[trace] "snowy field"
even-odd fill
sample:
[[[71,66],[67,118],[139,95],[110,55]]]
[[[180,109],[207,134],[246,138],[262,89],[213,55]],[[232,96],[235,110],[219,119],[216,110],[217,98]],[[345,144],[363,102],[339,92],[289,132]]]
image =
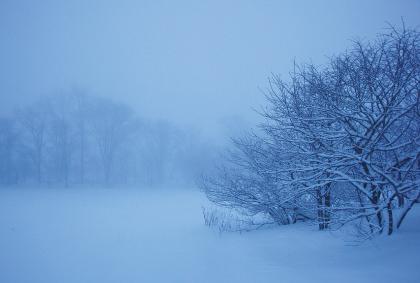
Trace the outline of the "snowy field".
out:
[[[245,233],[228,233],[220,237],[204,225],[201,206],[210,206],[204,196],[196,190],[166,189],[118,189],[88,188],[58,189],[0,188],[0,283],[43,282],[234,282],[420,282],[420,207],[414,207],[399,232],[390,237],[378,237],[374,244],[367,242],[360,246],[349,246],[340,234],[316,231],[316,227],[302,224],[264,229]]]

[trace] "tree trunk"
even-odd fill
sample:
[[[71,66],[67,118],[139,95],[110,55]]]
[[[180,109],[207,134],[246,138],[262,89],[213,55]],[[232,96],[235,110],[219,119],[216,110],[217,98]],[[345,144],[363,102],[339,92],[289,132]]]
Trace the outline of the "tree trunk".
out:
[[[389,225],[388,231],[388,235],[391,235],[393,232],[393,213],[391,208],[391,204],[389,202],[388,207],[388,216],[389,220],[388,227]]]
[[[329,228],[329,224],[331,220],[330,210],[331,206],[331,196],[330,189],[331,185],[330,183],[327,187],[327,191],[325,193],[325,205],[324,218],[325,222],[324,225],[325,229],[327,229]]]
[[[317,195],[318,213],[318,220],[319,230],[323,230],[325,229],[324,220],[324,209],[323,202],[322,189],[317,189]]]

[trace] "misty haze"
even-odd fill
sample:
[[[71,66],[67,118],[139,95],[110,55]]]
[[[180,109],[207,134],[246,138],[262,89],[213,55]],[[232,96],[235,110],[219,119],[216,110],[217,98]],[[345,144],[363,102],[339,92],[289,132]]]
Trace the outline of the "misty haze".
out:
[[[236,1],[12,1],[4,0],[0,5],[0,282],[406,282],[418,282],[420,274],[420,96],[420,3],[416,1]]]

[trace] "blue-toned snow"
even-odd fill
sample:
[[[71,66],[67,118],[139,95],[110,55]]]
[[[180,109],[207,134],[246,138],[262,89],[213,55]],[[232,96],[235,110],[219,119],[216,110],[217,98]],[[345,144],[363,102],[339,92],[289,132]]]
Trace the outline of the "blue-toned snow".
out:
[[[316,227],[303,224],[265,229],[244,233],[228,233],[220,237],[204,225],[201,206],[210,205],[204,196],[196,190],[166,189],[40,188],[0,188],[0,283],[52,282],[276,282],[420,282],[420,207],[414,207],[399,232],[390,237],[382,236],[375,241],[377,248],[369,241],[360,246],[349,246],[340,235],[336,237],[327,232],[316,231]]]

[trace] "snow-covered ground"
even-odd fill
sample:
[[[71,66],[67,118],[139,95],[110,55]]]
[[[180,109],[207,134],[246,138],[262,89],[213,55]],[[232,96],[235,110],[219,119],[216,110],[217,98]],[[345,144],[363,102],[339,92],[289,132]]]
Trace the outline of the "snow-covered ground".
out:
[[[420,207],[414,207],[399,232],[389,237],[378,237],[374,244],[367,242],[360,246],[349,246],[338,233],[339,238],[327,232],[316,231],[316,227],[302,224],[265,229],[244,233],[228,233],[220,237],[204,225],[201,206],[209,206],[204,196],[194,189],[120,189],[86,188],[61,189],[53,188],[0,188],[0,283],[43,282],[234,282],[420,282]]]

